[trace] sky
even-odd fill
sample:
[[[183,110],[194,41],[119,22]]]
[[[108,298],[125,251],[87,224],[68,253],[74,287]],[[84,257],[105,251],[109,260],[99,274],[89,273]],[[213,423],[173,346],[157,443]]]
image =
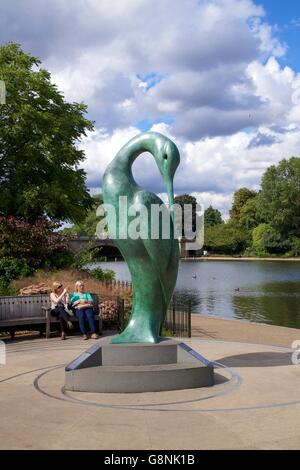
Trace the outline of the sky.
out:
[[[44,67],[51,72],[53,80],[68,100],[87,102],[90,117],[95,121],[95,130],[82,140],[80,145],[85,151],[86,157],[83,166],[87,173],[87,183],[93,195],[100,191],[103,172],[122,145],[139,132],[150,130],[164,133],[176,143],[181,155],[181,164],[177,171],[174,184],[176,194],[191,193],[206,207],[210,205],[220,210],[226,219],[230,208],[234,191],[242,187],[258,190],[262,175],[270,165],[300,153],[300,57],[298,53],[300,29],[300,2],[292,0],[117,0],[0,0],[0,41],[3,45],[9,41],[19,42],[25,51],[40,57]],[[134,164],[133,172],[138,184],[162,195],[165,191],[161,177],[151,155],[143,155]]]
[[[298,52],[299,46],[300,22],[300,3],[296,0],[264,0],[260,3],[263,5],[266,12],[266,20],[270,23],[277,26],[277,34],[283,42],[285,42],[287,46],[287,50],[285,55],[282,59],[282,63],[283,65],[287,64],[299,73],[300,71],[300,56]]]

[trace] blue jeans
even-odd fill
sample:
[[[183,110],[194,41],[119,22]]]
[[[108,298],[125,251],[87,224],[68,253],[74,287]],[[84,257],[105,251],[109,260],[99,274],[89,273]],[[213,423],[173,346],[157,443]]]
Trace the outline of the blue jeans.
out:
[[[79,326],[82,334],[86,336],[87,332],[85,327],[85,323],[84,321],[86,317],[88,320],[90,329],[92,334],[96,332],[96,328],[94,318],[94,314],[93,310],[90,308],[88,309],[76,309],[76,315],[79,321]]]

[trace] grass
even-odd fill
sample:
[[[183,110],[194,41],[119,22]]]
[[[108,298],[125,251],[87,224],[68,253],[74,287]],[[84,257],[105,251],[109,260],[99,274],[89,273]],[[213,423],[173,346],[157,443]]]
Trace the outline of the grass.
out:
[[[167,328],[163,327],[162,332],[162,336],[165,337],[170,337],[174,336],[174,333],[172,331]]]

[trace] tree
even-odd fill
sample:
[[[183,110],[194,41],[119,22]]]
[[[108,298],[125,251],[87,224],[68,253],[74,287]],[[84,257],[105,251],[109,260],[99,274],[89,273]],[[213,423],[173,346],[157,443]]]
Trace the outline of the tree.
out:
[[[0,106],[0,214],[7,216],[15,216],[22,217],[33,223],[41,217],[46,216],[51,219],[74,221],[80,221],[91,204],[91,198],[85,185],[86,174],[78,166],[84,158],[84,152],[78,148],[77,144],[81,137],[93,128],[93,123],[85,118],[87,107],[82,103],[68,103],[51,80],[50,73],[41,67],[41,63],[38,58],[25,53],[18,44],[10,43],[5,46],[0,46],[0,79],[5,82],[7,92],[6,104]]]
[[[205,210],[204,215],[204,219],[205,227],[209,227],[224,223],[223,222],[221,213],[219,210],[215,209],[211,206],[210,206]]]
[[[274,165],[267,169],[262,179],[261,187],[261,191],[259,195],[259,204],[262,217],[269,222],[271,226],[279,232],[283,240],[296,238],[300,238],[300,158],[293,157],[289,160],[283,160],[276,166]]]
[[[69,250],[65,239],[57,230],[60,224],[56,222],[43,219],[39,219],[33,224],[27,222],[23,219],[11,216],[12,217],[0,217],[0,261],[7,259],[17,261],[22,261],[32,269],[47,267],[50,268],[58,268],[62,266],[72,263],[72,256]]]
[[[258,195],[249,199],[242,207],[240,211],[239,220],[240,225],[246,230],[251,231],[261,223],[264,222],[259,211],[259,197]]]
[[[181,207],[182,211],[182,236],[185,236],[184,229],[184,206],[187,205],[191,205],[192,207],[192,231],[195,232],[196,230],[196,222],[197,212],[196,214],[197,206],[197,202],[196,198],[190,195],[186,194],[183,195],[177,196],[176,196],[174,200],[174,203],[179,205]]]
[[[233,200],[232,208],[230,211],[230,218],[232,222],[240,223],[241,212],[246,203],[251,199],[256,197],[257,193],[254,191],[250,190],[247,188],[242,188],[240,189],[234,193]]]
[[[85,219],[81,223],[75,224],[72,227],[63,229],[63,234],[67,235],[86,236],[94,236],[96,232],[97,225],[101,218],[97,216],[97,209],[103,202],[102,195],[96,195],[92,197],[93,202],[91,208],[87,212]]]
[[[233,224],[229,223],[225,223],[210,227],[205,230],[205,239],[204,248],[214,253],[225,254],[237,254],[242,253],[245,249],[247,245],[247,238],[244,232],[240,228]]]
[[[252,235],[252,248],[257,255],[279,254],[284,253],[289,249],[290,245],[289,241],[282,238],[279,232],[275,229],[269,224],[264,223],[259,225],[253,230]]]
[[[268,233],[270,229],[270,225],[263,223],[265,224],[261,224],[254,229],[252,233],[252,247],[257,255],[262,255],[267,254],[264,244],[264,236]]]
[[[270,226],[269,229],[265,233],[262,240],[264,249],[269,253],[272,254],[282,254],[287,252],[291,249],[292,241],[283,237],[282,236],[278,231],[278,230],[273,227]]]

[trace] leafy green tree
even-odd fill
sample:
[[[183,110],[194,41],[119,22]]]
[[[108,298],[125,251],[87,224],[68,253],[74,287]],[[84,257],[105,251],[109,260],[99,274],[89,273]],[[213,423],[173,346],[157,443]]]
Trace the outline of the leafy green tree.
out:
[[[257,193],[254,191],[247,188],[242,188],[240,189],[234,193],[233,200],[232,208],[230,211],[230,219],[231,221],[236,223],[240,223],[241,213],[242,210],[246,203],[251,199],[256,197]]]
[[[179,205],[181,207],[182,211],[182,236],[184,236],[184,206],[187,205],[191,205],[192,207],[192,229],[195,233],[196,227],[196,222],[197,212],[196,214],[197,206],[197,202],[196,198],[190,195],[186,194],[178,196],[176,196],[174,200],[174,203]]]
[[[246,230],[252,230],[256,227],[263,222],[259,209],[259,196],[257,196],[250,198],[246,202],[242,207],[240,211],[239,218],[239,222],[242,227]]]
[[[38,58],[24,52],[18,44],[10,43],[0,47],[0,79],[5,82],[7,92],[6,104],[0,105],[0,214],[7,216],[16,216],[25,218],[28,222],[34,222],[40,218],[46,216],[51,219],[71,221],[80,221],[91,204],[91,198],[85,185],[86,176],[84,170],[77,168],[84,158],[84,152],[77,145],[81,137],[93,128],[93,123],[85,118],[87,107],[82,103],[68,103],[52,82],[50,73],[41,67],[41,63]]]
[[[205,210],[204,215],[204,219],[205,227],[209,227],[224,223],[223,222],[221,213],[219,210],[215,209],[211,206],[210,206]]]
[[[268,168],[262,179],[261,187],[261,191],[259,195],[259,203],[261,215],[280,234],[283,240],[290,239],[291,244],[294,237],[300,238],[300,157],[293,157],[288,160],[282,160],[276,167],[275,165]]]
[[[242,253],[245,249],[247,245],[247,237],[245,233],[237,226],[233,224],[229,223],[225,223],[206,228],[205,233],[205,239],[204,248],[209,251],[214,253],[225,254],[238,254]]]
[[[261,255],[278,254],[284,253],[288,250],[290,246],[290,242],[282,238],[281,234],[269,224],[261,224],[254,229],[252,233],[252,248],[257,255]]]
[[[63,229],[63,235],[80,236],[94,236],[96,232],[97,225],[101,218],[97,216],[97,209],[103,202],[102,195],[97,195],[92,197],[92,203],[91,207],[87,212],[85,218],[81,223],[75,224],[71,227]]]
[[[268,231],[264,234],[263,239],[263,246],[266,251],[271,254],[281,254],[285,253],[289,250],[291,249],[291,240],[287,239],[283,237],[282,236],[278,230],[273,227],[270,227]]]
[[[265,249],[264,240],[265,235],[270,231],[270,226],[271,225],[263,223],[265,224],[261,224],[254,229],[252,233],[252,247],[256,255],[266,255],[267,253]]]
[[[299,257],[300,255],[300,238],[294,237],[293,237],[291,241],[291,250],[290,254],[291,256],[295,256]]]

